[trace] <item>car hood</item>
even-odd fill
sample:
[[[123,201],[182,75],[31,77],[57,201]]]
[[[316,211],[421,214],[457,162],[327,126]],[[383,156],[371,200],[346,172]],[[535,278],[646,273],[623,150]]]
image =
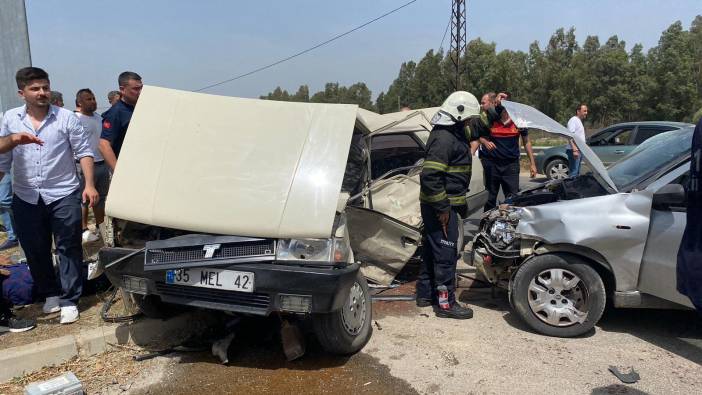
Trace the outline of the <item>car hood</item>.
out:
[[[112,181],[106,210],[110,216],[146,224],[206,233],[278,238],[299,237],[322,238],[331,234],[352,134],[356,125],[368,132],[356,105],[295,103],[218,96],[147,86],[143,90],[133,115]]]
[[[596,177],[605,187],[617,192],[617,188],[608,173],[605,167],[598,157],[589,147],[586,142],[578,138],[565,127],[541,112],[530,106],[519,103],[507,101],[502,101],[502,104],[509,114],[514,123],[520,128],[538,129],[547,132],[562,135],[573,139],[584,158],[589,162]]]

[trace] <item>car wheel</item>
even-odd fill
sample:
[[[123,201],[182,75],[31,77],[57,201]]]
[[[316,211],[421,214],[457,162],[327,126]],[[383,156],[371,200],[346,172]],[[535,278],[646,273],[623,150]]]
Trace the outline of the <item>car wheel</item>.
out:
[[[545,171],[546,175],[549,179],[554,180],[564,179],[569,177],[569,166],[567,161],[561,158],[557,158],[550,161],[546,164]]]
[[[142,313],[148,318],[163,319],[172,317],[186,310],[185,307],[177,305],[162,302],[158,296],[154,295],[144,295],[131,293],[132,299]]]
[[[372,309],[369,289],[366,281],[359,271],[355,280],[350,289],[346,300],[339,310],[328,314],[318,314],[313,317],[314,330],[317,338],[324,349],[331,353],[345,355],[356,353],[363,348],[370,338],[372,331],[371,323],[372,319]]]
[[[572,337],[581,335],[591,330],[601,317],[605,308],[606,296],[603,281],[597,272],[589,265],[574,255],[562,254],[545,254],[528,260],[517,269],[510,290],[510,303],[523,321],[536,331],[545,335],[559,337]]]

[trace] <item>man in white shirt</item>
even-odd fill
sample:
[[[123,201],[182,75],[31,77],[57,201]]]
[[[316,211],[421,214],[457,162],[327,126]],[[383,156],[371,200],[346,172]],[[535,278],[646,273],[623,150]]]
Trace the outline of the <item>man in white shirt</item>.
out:
[[[76,113],[89,139],[90,147],[94,154],[94,185],[100,196],[99,202],[92,208],[96,223],[96,229],[91,232],[88,228],[88,208],[87,204],[82,204],[82,238],[83,242],[91,242],[97,240],[99,237],[98,227],[104,222],[105,212],[105,199],[109,188],[110,178],[108,169],[98,148],[102,126],[102,117],[94,112],[97,108],[97,103],[94,93],[89,89],[85,88],[78,91],[76,95],[76,104],[80,111]],[[85,180],[78,161],[76,159],[78,174],[80,178],[81,186],[85,184]]]
[[[576,109],[576,115],[569,120],[567,125],[568,129],[581,144],[585,144],[586,139],[584,127],[582,121],[588,116],[588,106],[581,102]],[[577,176],[580,170],[581,160],[580,151],[572,138],[566,151],[569,162],[569,172],[570,176]]]

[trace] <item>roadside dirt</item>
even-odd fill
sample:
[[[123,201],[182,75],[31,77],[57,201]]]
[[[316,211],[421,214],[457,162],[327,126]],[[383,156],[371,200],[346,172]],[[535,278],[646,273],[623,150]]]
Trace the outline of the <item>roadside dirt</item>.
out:
[[[48,315],[44,315],[41,310],[43,303],[37,303],[15,311],[16,315],[23,318],[33,318],[37,320],[37,327],[31,331],[18,333],[13,333],[7,332],[0,335],[0,350],[67,335],[78,334],[79,332],[93,329],[108,324],[101,319],[100,311],[108,294],[106,291],[101,293],[92,295],[81,298],[79,302],[80,319],[73,324],[63,325],[59,324],[60,314],[59,312]],[[124,309],[121,299],[119,296],[110,310],[110,314],[122,313]]]

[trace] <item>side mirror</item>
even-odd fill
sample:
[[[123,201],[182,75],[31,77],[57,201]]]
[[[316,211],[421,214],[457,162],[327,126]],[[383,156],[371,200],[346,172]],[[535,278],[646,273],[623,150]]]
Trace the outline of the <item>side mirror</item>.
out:
[[[684,187],[679,184],[669,184],[659,189],[653,196],[653,206],[657,208],[684,207],[686,203],[686,193]]]

